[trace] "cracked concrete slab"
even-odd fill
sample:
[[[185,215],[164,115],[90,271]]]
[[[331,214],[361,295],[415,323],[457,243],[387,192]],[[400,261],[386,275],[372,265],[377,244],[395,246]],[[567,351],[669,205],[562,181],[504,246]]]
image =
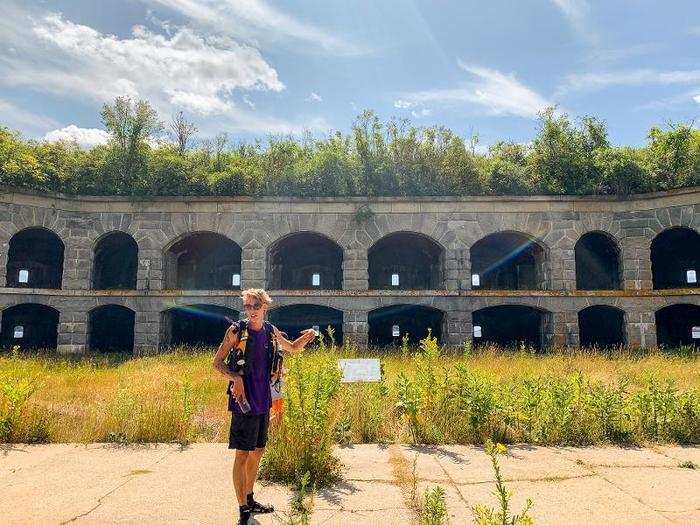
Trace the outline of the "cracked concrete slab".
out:
[[[3,525],[43,523],[119,524],[232,523],[237,512],[231,481],[232,453],[221,443],[182,446],[169,444],[122,447],[102,444],[79,445],[4,445],[0,450],[0,514]],[[700,447],[593,448],[512,446],[508,456],[500,458],[507,488],[513,492],[512,508],[519,510],[529,496],[534,502],[532,514],[537,523],[601,524],[687,524],[700,522],[700,471],[677,466],[681,460],[698,461]],[[357,445],[335,449],[345,465],[345,480],[315,494],[311,524],[379,523],[383,525],[417,523],[418,513],[409,505],[407,495],[413,478],[406,479],[405,467],[416,457],[416,497],[421,502],[424,490],[439,484],[444,487],[450,523],[472,523],[471,505],[482,503],[496,506],[491,462],[480,447],[456,446],[419,447],[376,445]],[[276,515],[257,516],[256,524],[286,523],[293,491],[278,483],[255,487],[260,500],[276,505]],[[395,455],[399,451],[404,477],[398,478]]]

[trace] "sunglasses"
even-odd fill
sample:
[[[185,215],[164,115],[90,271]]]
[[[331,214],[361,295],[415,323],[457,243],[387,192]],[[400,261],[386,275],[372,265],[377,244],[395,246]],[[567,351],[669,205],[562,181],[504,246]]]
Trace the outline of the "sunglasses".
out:
[[[258,310],[262,308],[262,303],[255,303],[253,304],[245,304],[243,305],[245,310]]]

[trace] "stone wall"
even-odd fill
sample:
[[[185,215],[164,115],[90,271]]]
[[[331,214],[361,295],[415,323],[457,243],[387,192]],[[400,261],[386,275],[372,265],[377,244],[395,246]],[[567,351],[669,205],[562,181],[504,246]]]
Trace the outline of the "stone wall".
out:
[[[599,197],[517,197],[332,199],[261,198],[155,198],[144,200],[116,198],[35,195],[6,189],[0,196],[0,297],[0,310],[19,303],[49,304],[60,312],[58,346],[60,352],[81,352],[86,348],[88,311],[103,304],[120,304],[135,311],[135,353],[153,352],[158,346],[162,310],[178,305],[211,304],[241,309],[241,301],[237,291],[208,291],[166,290],[164,284],[164,256],[169,246],[193,232],[214,231],[236,242],[242,249],[242,287],[264,287],[266,280],[267,251],[277,240],[296,232],[317,232],[333,240],[343,249],[343,290],[271,291],[276,306],[301,303],[326,305],[344,311],[344,333],[361,344],[367,341],[367,313],[377,307],[395,304],[424,304],[445,312],[444,333],[446,342],[458,344],[472,336],[471,312],[490,305],[515,304],[534,306],[552,313],[547,341],[553,344],[578,344],[577,311],[593,304],[613,305],[625,311],[628,344],[650,346],[655,344],[654,311],[664,306],[677,303],[700,305],[699,289],[653,290],[649,247],[655,235],[667,229],[681,226],[700,231],[700,187],[631,197],[627,200]],[[444,286],[438,290],[404,291],[368,291],[367,250],[378,240],[393,232],[417,232],[434,240],[444,251]],[[532,291],[482,291],[471,289],[470,246],[487,235],[504,231],[523,232],[546,249],[544,290]],[[52,230],[66,244],[61,290],[4,288],[9,240],[18,232],[31,226]],[[581,235],[591,231],[604,231],[616,240],[621,254],[622,290],[591,292],[576,291],[574,245]],[[136,291],[92,291],[90,281],[95,244],[103,235],[120,230],[134,237],[140,249]],[[373,213],[360,223],[357,212],[361,207]]]

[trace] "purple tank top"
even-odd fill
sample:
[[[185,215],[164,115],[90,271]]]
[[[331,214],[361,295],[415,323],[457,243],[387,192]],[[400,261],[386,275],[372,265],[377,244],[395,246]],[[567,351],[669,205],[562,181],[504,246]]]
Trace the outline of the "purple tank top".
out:
[[[269,411],[271,407],[271,398],[269,368],[269,360],[267,346],[267,334],[264,328],[258,331],[253,330],[249,325],[248,330],[248,339],[247,352],[248,369],[247,374],[243,376],[245,394],[251,408],[249,415],[261,415]],[[234,402],[232,406],[234,414],[242,414],[238,403]]]

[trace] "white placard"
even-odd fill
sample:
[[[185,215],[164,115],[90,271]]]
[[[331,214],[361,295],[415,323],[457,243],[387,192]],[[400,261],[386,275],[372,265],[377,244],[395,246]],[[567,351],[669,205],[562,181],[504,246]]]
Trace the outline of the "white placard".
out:
[[[240,274],[236,273],[232,275],[232,286],[240,286],[241,282],[241,278]]]
[[[19,270],[18,282],[21,283],[28,283],[29,275],[29,271],[25,269],[20,269],[22,270]]]
[[[400,329],[399,325],[393,325],[392,328],[392,336],[395,337],[399,337],[400,335]]]
[[[479,338],[482,337],[482,327],[478,325],[474,325],[473,328],[473,335],[475,338]]]
[[[319,325],[313,325],[312,328],[315,332],[320,333],[320,329]]]
[[[17,339],[23,338],[24,334],[24,327],[20,325],[14,327],[14,338]]]
[[[687,279],[687,283],[697,283],[697,278],[696,271],[694,270],[687,270],[686,275]]]
[[[338,364],[341,369],[343,374],[341,382],[375,382],[381,380],[381,371],[379,359],[339,359]]]
[[[479,274],[472,274],[471,280],[472,284],[473,287],[477,287],[480,286],[480,278]]]
[[[391,285],[394,286],[399,286],[399,274],[392,274],[391,279]]]
[[[312,276],[312,286],[320,286],[320,274],[316,273],[315,272]]]
[[[700,326],[693,326],[691,330],[691,335],[692,339],[700,339]]]

